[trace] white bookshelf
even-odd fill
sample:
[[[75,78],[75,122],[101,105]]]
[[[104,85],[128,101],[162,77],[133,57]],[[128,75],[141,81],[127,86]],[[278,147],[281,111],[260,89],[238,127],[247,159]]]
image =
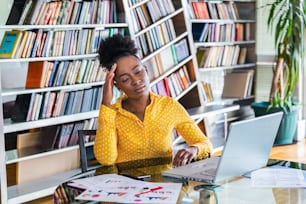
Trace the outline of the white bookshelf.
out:
[[[6,150],[5,143],[8,134],[12,134],[29,130],[42,128],[48,126],[60,125],[66,123],[70,123],[97,118],[99,110],[95,110],[49,118],[22,122],[13,122],[12,120],[3,118],[3,108],[1,104],[0,113],[0,163],[1,199],[1,204],[12,203],[22,203],[53,194],[55,189],[59,184],[75,175],[81,173],[79,166],[75,166],[62,172],[51,174],[47,176],[26,182],[14,184],[9,186],[7,184],[7,167],[13,165],[18,165],[18,163],[30,162],[63,154],[75,154],[75,160],[78,160],[77,153],[79,148],[77,145],[48,151],[37,151],[33,148],[30,152],[21,154],[18,149],[14,149]],[[25,31],[30,30],[41,29],[44,31],[60,31],[89,29],[93,32],[114,28],[123,29],[128,33],[128,24],[125,15],[125,9],[123,4],[123,0],[115,1],[118,14],[118,22],[112,23],[108,23],[68,24],[46,25],[0,25],[0,32],[3,33],[6,31],[15,30]],[[55,92],[63,91],[65,92],[89,89],[93,87],[102,87],[105,81],[96,81],[96,82],[39,88],[26,89],[23,87],[11,88],[0,87],[0,101],[2,105],[9,98],[13,98],[18,95],[38,93]],[[23,65],[20,67],[27,67],[28,63],[40,61],[71,61],[88,59],[93,60],[99,57],[97,53],[78,54],[65,56],[37,57],[15,58],[6,59],[0,58],[0,75],[4,66]],[[8,4],[13,3],[13,1],[5,3]],[[46,159],[46,165],[49,163]]]
[[[220,65],[209,67],[201,67],[197,60],[197,69],[199,73],[199,81],[208,81],[211,85],[213,90],[217,89],[216,98],[220,99],[219,95],[222,91],[216,83],[223,84],[223,76],[227,73],[231,72],[236,69],[255,69],[256,65],[256,56],[255,49],[256,41],[255,37],[256,23],[256,1],[254,0],[243,1],[239,0],[219,1],[205,1],[209,14],[209,18],[206,19],[197,17],[193,8],[192,4],[198,1],[186,0],[188,4],[189,9],[193,11],[188,14],[190,30],[191,28],[194,33],[193,25],[195,30],[197,25],[208,25],[208,32],[213,31],[218,33],[214,36],[220,37],[215,39],[211,39],[212,34],[208,33],[208,37],[203,41],[199,41],[199,39],[193,39],[195,52],[202,48],[206,48],[230,46],[246,47],[247,49],[246,62],[242,64]],[[236,5],[238,15],[233,15],[237,17],[232,17],[229,14],[229,18],[223,18],[220,16],[216,18],[211,17],[211,10],[210,8],[215,6],[218,11],[218,6],[224,4],[228,13],[235,13],[233,8],[227,5]],[[231,36],[231,39],[233,39],[233,35],[238,36],[238,31],[233,31],[232,27],[241,26],[244,33],[243,39],[230,40],[226,38],[225,39],[221,38],[222,28],[226,27],[227,36]],[[215,80],[211,80],[209,76],[217,72],[221,73],[218,82]],[[226,99],[221,99],[220,104],[223,100],[228,100]],[[226,26],[230,27],[228,30]]]

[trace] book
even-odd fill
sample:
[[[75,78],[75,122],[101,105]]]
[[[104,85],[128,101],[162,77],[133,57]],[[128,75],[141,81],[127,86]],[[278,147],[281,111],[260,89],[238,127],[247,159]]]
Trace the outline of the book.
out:
[[[161,64],[160,68],[161,68],[165,71],[170,68],[174,66],[175,63],[173,57],[173,53],[171,47],[169,47],[160,52],[159,56],[160,60],[160,64]]]
[[[25,24],[27,24],[34,25],[37,18],[44,2],[46,0],[36,0],[38,1],[33,1],[34,5],[33,4],[33,9],[31,9],[31,13],[29,14],[29,18],[27,18]]]
[[[149,76],[150,80],[151,81],[152,81],[158,77],[160,75],[157,62],[156,63],[156,58],[154,57],[152,58],[151,58],[145,62],[144,61],[144,66],[145,66]]]
[[[40,88],[44,87],[48,71],[48,61],[36,61],[32,62],[29,62],[28,69],[27,77],[25,87],[28,88]]]
[[[238,62],[236,63],[240,64],[244,64],[246,62],[247,54],[247,47],[243,47],[241,48],[240,49],[240,54],[239,52]]]
[[[48,103],[50,97],[50,93],[51,93],[49,90],[47,93],[46,91],[43,95],[43,101],[41,109],[39,118],[43,119],[46,118],[47,109]]]
[[[49,98],[47,106],[46,118],[50,118],[52,115],[53,109],[55,105],[55,102],[57,93],[55,92],[51,92]]]
[[[29,3],[29,1],[21,0],[15,0],[10,2],[12,2],[12,7],[11,7],[9,15],[6,22],[6,25],[17,25],[19,22],[19,20],[23,14],[23,11],[25,8]],[[7,3],[8,5],[10,4],[8,3]]]
[[[70,124],[65,124],[61,125],[61,129],[59,134],[58,135],[56,139],[56,141],[54,145],[54,148],[63,148],[67,146],[69,139],[71,133],[73,128],[73,123],[68,123]]]
[[[233,72],[226,74],[224,77],[224,85],[222,93],[222,97],[227,98],[243,98],[247,96],[248,86],[249,80],[250,80],[248,72]]]
[[[21,15],[18,23],[19,25],[28,24],[29,24],[31,17],[35,9],[34,9],[38,1],[32,0],[27,0],[25,4]]]
[[[22,31],[22,33],[23,33],[20,41],[18,45],[18,49],[16,51],[14,56],[12,57],[15,58],[19,58],[21,57],[23,52],[25,49],[25,45],[27,41],[29,33],[28,31]]]
[[[191,4],[195,14],[195,17],[198,19],[210,19],[209,13],[208,10],[207,3],[205,2],[191,2]]]
[[[43,24],[47,24],[43,21],[45,17],[45,13],[47,16],[49,12],[48,11],[51,5],[51,3],[43,2],[40,9],[39,8],[39,12],[34,22],[35,25]]]
[[[30,102],[28,108],[26,119],[26,121],[30,121],[33,113],[35,99],[36,93],[32,93],[31,96]]]
[[[18,31],[16,30],[14,31],[6,31],[4,34],[0,47],[0,58],[13,58],[14,54],[15,55],[18,45],[21,40],[22,36],[22,31]]]
[[[47,151],[55,149],[54,148],[54,147],[56,140],[57,137],[60,132],[60,127],[62,126],[57,125],[55,126],[49,126],[42,128],[42,132],[43,138],[41,145],[42,148]]]
[[[78,130],[79,130],[83,129],[84,123],[82,120],[81,122],[79,122],[75,123],[71,134],[68,142],[67,146],[70,146],[77,145],[79,140],[78,137],[79,137],[78,134]]]
[[[174,44],[175,51],[176,57],[178,62],[180,62],[185,59],[185,58],[189,56],[189,50],[187,40],[186,38],[185,38],[180,41]]]
[[[192,32],[193,40],[196,41],[200,41],[200,38],[202,34],[204,27],[208,24],[199,23],[195,23],[193,24],[192,25]]]
[[[15,122],[22,122],[26,121],[27,116],[30,103],[32,95],[33,94],[23,94],[21,95],[17,95],[14,106],[12,110],[11,120]]]

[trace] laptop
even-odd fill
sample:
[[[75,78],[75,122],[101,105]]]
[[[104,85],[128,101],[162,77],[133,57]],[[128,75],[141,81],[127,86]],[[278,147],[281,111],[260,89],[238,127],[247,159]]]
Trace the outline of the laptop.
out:
[[[261,168],[267,164],[272,146],[273,146],[276,135],[282,118],[283,112],[277,112],[253,118],[230,123],[228,135],[221,156],[214,156],[210,158],[198,161],[182,166],[161,172],[164,177],[170,177],[169,179],[173,178],[186,179],[216,184],[233,177],[242,175],[253,170]]]

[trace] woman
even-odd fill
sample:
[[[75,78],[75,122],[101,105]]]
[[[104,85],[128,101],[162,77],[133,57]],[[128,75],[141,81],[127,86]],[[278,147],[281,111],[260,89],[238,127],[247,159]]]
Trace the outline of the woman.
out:
[[[173,159],[173,166],[180,166],[189,163],[194,159],[198,160],[209,157],[212,149],[212,146],[208,139],[189,116],[185,109],[176,101],[170,97],[157,95],[150,91],[150,82],[146,69],[137,55],[137,49],[134,42],[130,38],[119,35],[114,36],[102,41],[99,49],[100,61],[102,66],[107,68],[107,72],[103,92],[103,97],[99,115],[97,134],[95,139],[94,148],[95,155],[98,161],[104,165],[151,158],[168,157],[172,157],[172,136],[173,130],[177,130],[185,140],[189,146],[185,149],[179,150]],[[116,102],[115,104],[111,104],[113,96],[113,86],[115,86],[124,93]]]

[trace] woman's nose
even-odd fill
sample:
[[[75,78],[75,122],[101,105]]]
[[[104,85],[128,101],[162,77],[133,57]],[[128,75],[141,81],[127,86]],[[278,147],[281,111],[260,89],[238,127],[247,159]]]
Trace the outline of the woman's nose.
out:
[[[133,80],[133,84],[136,85],[140,84],[141,83],[141,79],[137,78],[139,77],[135,77],[131,80]]]

